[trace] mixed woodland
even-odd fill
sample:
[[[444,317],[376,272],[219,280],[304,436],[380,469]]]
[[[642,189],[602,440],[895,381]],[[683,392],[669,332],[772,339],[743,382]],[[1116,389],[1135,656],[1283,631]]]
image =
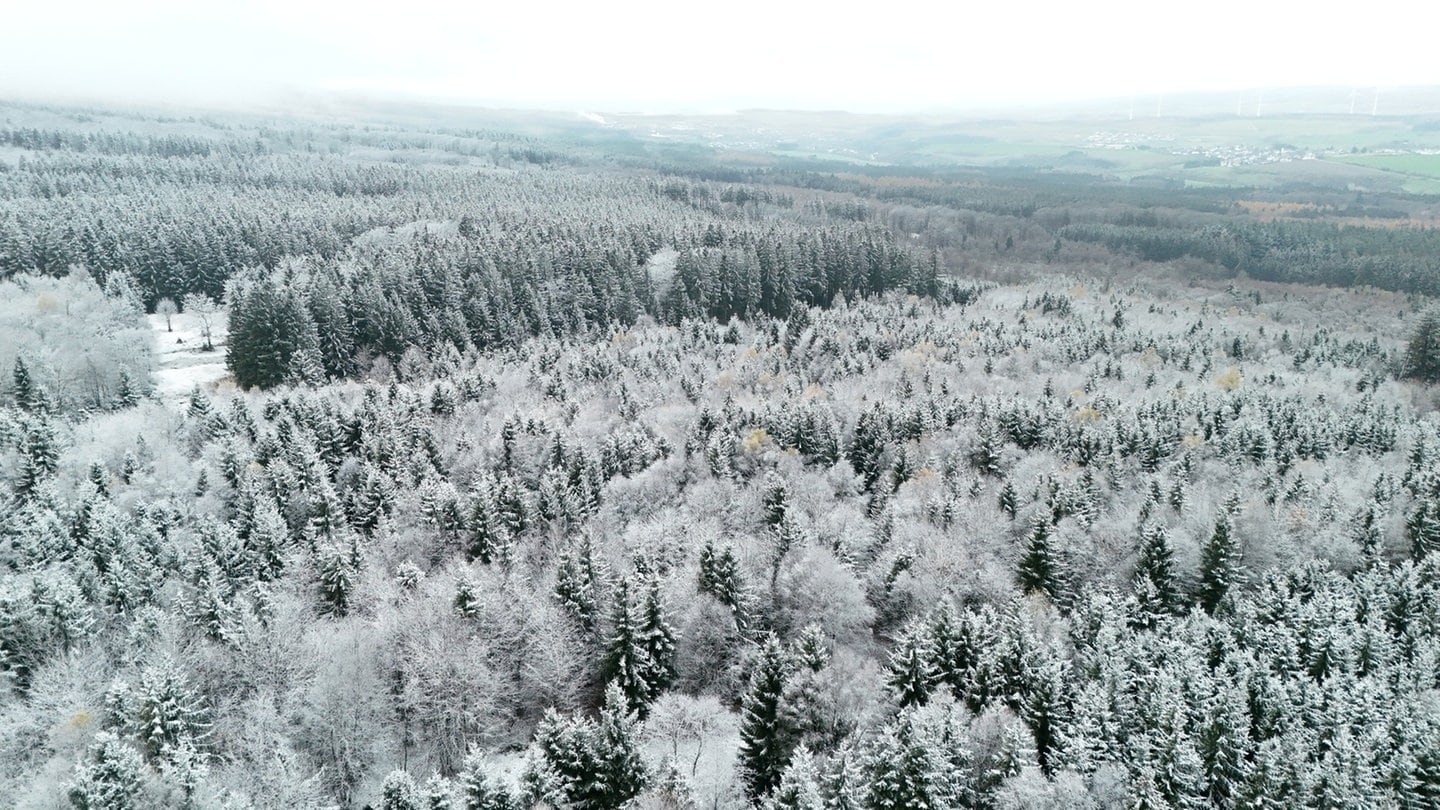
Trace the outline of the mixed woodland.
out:
[[[1440,235],[1408,223],[1435,200],[1334,189],[1178,189],[1035,171],[864,167],[731,157],[658,143],[437,120],[172,115],[3,104],[0,121],[0,798],[15,808],[348,808],[501,810],[511,808],[1423,808],[1440,806],[1440,417]],[[196,321],[226,374],[166,398],[153,383],[172,316]],[[1269,220],[1249,214],[1260,197],[1307,215]]]

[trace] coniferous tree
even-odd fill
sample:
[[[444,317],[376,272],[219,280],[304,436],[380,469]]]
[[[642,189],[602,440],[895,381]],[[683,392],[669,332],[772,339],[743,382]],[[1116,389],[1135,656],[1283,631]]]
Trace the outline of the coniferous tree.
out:
[[[905,712],[885,730],[869,758],[868,788],[865,806],[870,810],[946,810],[952,806],[946,796],[945,781],[960,774],[946,774],[927,742],[915,727],[913,713]]]
[[[1440,547],[1440,499],[1431,498],[1417,503],[1408,516],[1406,522],[1406,533],[1412,549],[1412,556],[1417,560],[1425,557]]]
[[[515,806],[508,789],[491,778],[485,769],[483,758],[477,752],[466,756],[459,778],[462,810],[514,810]]]
[[[796,749],[775,790],[761,804],[762,810],[826,810],[814,757],[806,747],[802,745]]]
[[[21,455],[19,473],[15,483],[16,494],[24,499],[34,495],[42,483],[57,472],[60,453],[59,443],[53,425],[43,416],[34,419],[24,433],[20,446]]]
[[[1134,576],[1136,592],[1142,613],[1148,617],[1147,621],[1153,623],[1155,618],[1175,612],[1179,608],[1180,596],[1174,565],[1173,553],[1166,533],[1163,528],[1153,524],[1142,528],[1139,555]]]
[[[206,727],[199,699],[192,691],[183,676],[173,662],[164,661],[143,671],[135,694],[134,711],[131,721],[148,759],[153,762],[169,757],[173,752],[186,745],[195,746],[204,736]]]
[[[12,394],[16,404],[22,411],[34,411],[37,404],[37,390],[23,357],[17,355],[15,359],[12,374]]]
[[[642,644],[640,621],[634,614],[634,608],[630,601],[630,587],[628,578],[621,577],[616,584],[610,619],[610,632],[601,669],[602,679],[624,695],[631,710],[643,711],[651,696],[651,686],[648,679],[651,674],[652,663]]]
[[[933,663],[934,651],[929,645],[930,639],[923,624],[916,623],[908,627],[897,642],[890,657],[887,681],[901,708],[924,704],[928,701],[931,689],[936,679]]]
[[[76,764],[68,795],[71,804],[78,810],[129,810],[140,807],[140,795],[145,764],[137,751],[111,731],[101,731],[90,748],[86,760]]]
[[[765,523],[773,529],[780,527],[785,521],[789,510],[789,501],[788,490],[784,481],[774,470],[767,474],[763,503]]]
[[[794,658],[797,665],[817,673],[821,671],[829,664],[831,656],[828,640],[822,628],[816,624],[810,624],[802,629],[798,639],[794,644]]]
[[[1001,511],[1012,519],[1016,516],[1017,510],[1017,505],[1016,494],[1012,484],[1009,480],[1006,480],[1001,489],[999,495],[998,504]]]
[[[349,611],[350,599],[355,583],[355,567],[349,552],[337,544],[330,544],[320,548],[316,561],[319,592],[322,612],[337,616],[345,616]]]
[[[1065,581],[1060,551],[1055,545],[1049,523],[1042,520],[1036,522],[1028,537],[1018,572],[1019,583],[1024,591],[1043,593],[1054,602],[1060,602],[1064,594]]]
[[[413,779],[408,773],[402,770],[395,770],[386,776],[381,789],[381,810],[425,810],[420,792]]]
[[[1423,315],[1415,328],[1406,349],[1404,363],[1406,376],[1412,377],[1428,383],[1440,382],[1440,309],[1432,309]]]
[[[718,552],[712,543],[707,542],[700,555],[698,582],[698,590],[702,593],[708,594],[733,611],[739,628],[744,630],[744,594],[737,561],[732,550],[728,546]]]
[[[1238,546],[1233,536],[1233,530],[1227,514],[1217,520],[1214,530],[1202,549],[1199,601],[1205,611],[1213,614],[1234,584],[1238,574]]]
[[[606,688],[605,701],[595,726],[592,755],[594,766],[592,778],[584,790],[585,805],[596,810],[617,810],[625,806],[646,787],[649,777],[641,756],[637,719],[630,709],[628,699],[618,684],[612,683]]]
[[[670,624],[660,590],[660,579],[652,577],[647,587],[639,618],[638,640],[646,661],[645,680],[647,688],[646,701],[652,701],[672,685],[677,677],[676,642],[675,634]]]
[[[590,553],[590,546],[587,539],[582,544],[578,552],[565,554],[561,559],[557,574],[555,595],[584,631],[590,634],[598,632],[599,610],[598,581]]]
[[[781,702],[793,663],[773,634],[762,642],[752,669],[741,707],[739,760],[742,779],[748,796],[754,801],[760,801],[774,790],[790,760],[794,745],[794,735],[781,710]]]

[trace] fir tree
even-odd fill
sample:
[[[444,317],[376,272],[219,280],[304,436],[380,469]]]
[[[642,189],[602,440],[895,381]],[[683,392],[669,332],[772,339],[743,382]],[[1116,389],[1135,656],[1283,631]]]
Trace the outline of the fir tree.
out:
[[[15,483],[15,493],[23,499],[33,496],[44,481],[54,476],[58,468],[59,456],[59,444],[53,427],[47,419],[41,417],[33,420],[24,435],[20,448],[21,453],[19,474]]]
[[[866,776],[863,759],[851,746],[847,740],[830,758],[826,768],[822,774],[822,786],[825,810],[861,810],[865,805]]]
[[[698,592],[713,596],[717,601],[731,609],[735,617],[737,628],[743,634],[746,628],[745,598],[737,560],[729,546],[719,551],[708,540],[700,555],[698,581]]]
[[[831,656],[828,640],[822,628],[817,624],[812,623],[803,628],[794,646],[794,659],[797,665],[817,673],[823,670],[829,663]]]
[[[561,558],[556,577],[555,595],[561,604],[587,634],[598,633],[599,608],[598,583],[590,551],[590,545],[587,538],[577,552],[568,552]]]
[[[788,489],[784,481],[773,469],[767,475],[763,500],[764,518],[765,524],[774,529],[779,527],[785,522],[789,508],[789,500]]]
[[[1412,549],[1412,556],[1416,559],[1422,559],[1440,547],[1440,499],[1431,498],[1418,503],[1412,510],[1406,519],[1406,533]]]
[[[883,734],[869,758],[869,782],[865,806],[870,810],[944,810],[951,806],[945,799],[943,785],[944,777],[932,751],[916,728],[912,712],[904,712]]]
[[[1429,383],[1440,382],[1440,309],[1432,309],[1422,316],[1411,337],[1406,349],[1404,361],[1405,375]]]
[[[814,757],[803,744],[796,749],[774,792],[761,803],[762,810],[825,810],[825,805],[822,795]]]
[[[1017,505],[1016,494],[1012,484],[1009,480],[1006,480],[1000,491],[999,495],[998,504],[1001,511],[1013,520],[1017,512]]]
[[[206,727],[199,699],[191,690],[182,674],[173,662],[163,661],[142,671],[134,702],[134,714],[131,720],[148,759],[153,762],[169,756],[171,752],[184,745],[196,745],[204,736]]]

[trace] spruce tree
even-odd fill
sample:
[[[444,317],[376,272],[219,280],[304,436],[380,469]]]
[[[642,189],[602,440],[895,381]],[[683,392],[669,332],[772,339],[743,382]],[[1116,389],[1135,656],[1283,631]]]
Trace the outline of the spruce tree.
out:
[[[1428,383],[1440,382],[1440,309],[1432,309],[1422,316],[1410,339],[1405,352],[1404,365],[1405,375]]]
[[[1227,513],[1217,520],[1214,530],[1202,549],[1199,596],[1199,602],[1205,611],[1213,614],[1234,584],[1238,574],[1238,546],[1233,536],[1233,530]]]
[[[12,372],[12,394],[17,406],[23,411],[33,411],[37,404],[37,390],[23,357],[16,355]]]
[[[794,657],[796,664],[817,673],[821,671],[828,665],[831,655],[828,639],[820,625],[812,623],[803,628],[798,638],[794,644]]]
[[[1160,616],[1172,613],[1179,607],[1180,597],[1174,566],[1173,552],[1169,543],[1167,533],[1157,525],[1150,525],[1142,528],[1139,554],[1134,577],[1141,610],[1151,621]]]
[[[602,679],[622,692],[631,710],[642,711],[650,699],[651,691],[647,677],[650,673],[651,663],[642,645],[639,622],[630,603],[630,586],[628,578],[621,577],[616,584],[609,624],[610,631],[601,668]]]
[[[78,810],[130,810],[141,807],[140,797],[144,772],[144,764],[138,752],[114,733],[107,730],[98,733],[85,759],[76,765],[68,793],[71,804]]]
[[[647,688],[646,701],[652,701],[672,685],[677,677],[676,642],[675,634],[669,622],[660,590],[659,578],[652,576],[647,588],[639,619],[638,637],[640,646],[646,661],[645,680]]]
[[[143,671],[135,695],[134,714],[131,720],[148,760],[154,762],[167,757],[170,753],[184,745],[194,746],[204,737],[207,726],[199,697],[190,689],[183,675],[172,661],[165,660]]]
[[[915,623],[908,627],[897,641],[889,659],[887,681],[901,708],[923,705],[927,702],[936,679],[935,669],[932,661],[933,651],[923,624]]]
[[[472,753],[465,758],[461,773],[458,778],[460,783],[462,810],[515,810],[515,804],[508,790],[490,777],[485,768],[483,757],[477,753]]]
[[[389,773],[382,784],[381,793],[381,810],[425,810],[420,792],[413,779],[407,772],[397,769]]]
[[[38,417],[31,422],[22,439],[20,449],[21,453],[19,474],[15,483],[15,493],[23,499],[33,496],[44,481],[54,476],[58,468],[59,456],[59,443],[52,424],[43,417]]]
[[[790,760],[794,745],[794,736],[781,710],[781,703],[792,665],[790,659],[774,635],[763,640],[753,666],[741,707],[739,760],[741,775],[747,795],[754,801],[760,801],[774,790]]]
[[[1017,512],[1017,503],[1015,491],[1011,482],[1007,479],[1001,489],[998,498],[998,504],[1001,511],[1013,520]]]
[[[566,553],[561,557],[556,577],[555,595],[561,604],[587,634],[593,635],[599,631],[599,598],[597,591],[599,584],[591,558],[589,541],[585,539],[578,550]]]
[[[1406,533],[1412,549],[1412,556],[1418,560],[1426,557],[1440,547],[1440,499],[1429,499],[1418,502],[1406,518]]]
[[[591,756],[593,767],[590,780],[582,792],[583,806],[597,810],[618,810],[626,805],[643,790],[648,782],[648,772],[641,757],[638,721],[629,706],[629,700],[619,684],[612,683],[607,687],[604,703],[594,729]]]
[[[762,810],[826,810],[819,782],[819,777],[814,756],[803,744],[796,749],[789,765],[785,770],[775,791],[761,803]]]
[[[913,713],[904,711],[886,730],[869,756],[869,783],[865,806],[870,810],[948,810],[950,805],[945,799],[944,783],[946,775],[941,772],[936,756],[916,727]]]
[[[1054,543],[1050,524],[1042,519],[1036,522],[1029,535],[1018,572],[1018,579],[1023,591],[1042,593],[1058,604],[1064,596],[1064,576],[1062,568],[1061,553]]]
[[[766,525],[774,529],[780,527],[784,522],[787,516],[789,508],[789,498],[788,489],[784,481],[773,469],[767,475],[763,500],[764,520]]]
[[[316,566],[318,577],[318,588],[322,612],[337,616],[346,616],[350,606],[350,597],[354,588],[356,572],[349,551],[337,544],[328,544],[320,549],[317,555]]]

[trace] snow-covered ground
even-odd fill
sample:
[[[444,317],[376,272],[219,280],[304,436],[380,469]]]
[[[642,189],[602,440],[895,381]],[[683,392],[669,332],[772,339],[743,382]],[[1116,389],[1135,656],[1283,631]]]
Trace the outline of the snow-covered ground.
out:
[[[155,342],[157,369],[155,376],[156,395],[166,403],[184,402],[193,388],[198,384],[203,390],[212,391],[226,383],[229,373],[225,363],[225,348],[228,332],[226,314],[218,312],[211,317],[213,351],[201,351],[204,343],[199,317],[186,313],[170,316],[171,331],[167,331],[166,318],[158,314],[148,316]]]

